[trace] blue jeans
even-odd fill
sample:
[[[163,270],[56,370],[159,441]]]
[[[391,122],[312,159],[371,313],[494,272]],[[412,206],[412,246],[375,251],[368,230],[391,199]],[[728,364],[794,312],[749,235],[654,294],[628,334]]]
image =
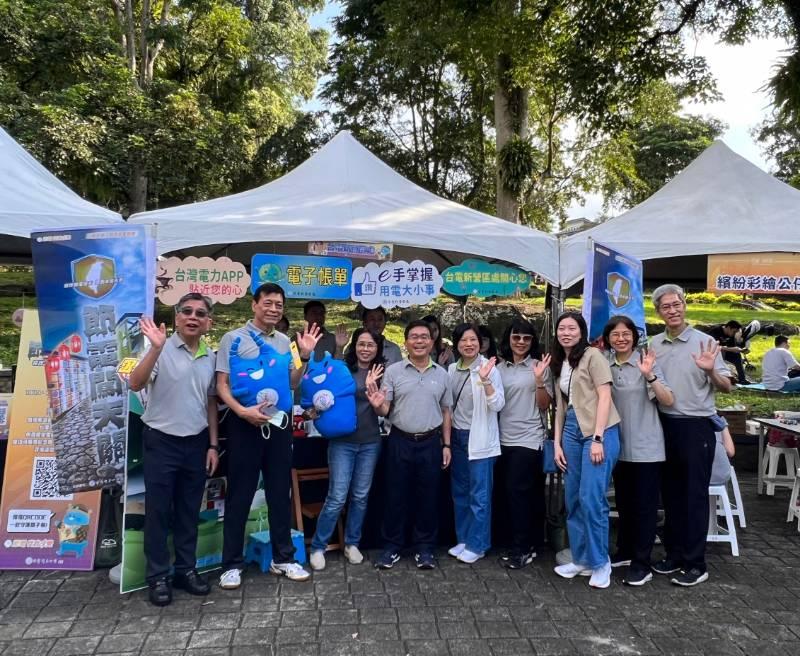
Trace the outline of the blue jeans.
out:
[[[574,410],[570,407],[567,412],[561,443],[567,463],[565,478],[565,497],[567,512],[567,527],[573,563],[594,569],[608,563],[609,507],[606,495],[613,470],[618,458],[620,448],[618,426],[613,426],[605,430],[603,443],[604,457],[602,464],[592,464],[590,457],[592,439],[582,436]]]
[[[452,452],[451,475],[451,487],[454,506],[455,529],[458,543],[464,543],[469,551],[479,554],[485,553],[491,547],[491,509],[493,478],[494,457],[470,460],[468,454],[469,430],[453,429],[451,438]]]
[[[329,487],[327,496],[317,522],[317,527],[311,543],[311,550],[325,550],[330,539],[349,494],[350,498],[345,530],[345,544],[357,546],[359,542],[373,476],[381,446],[381,442],[365,443],[355,443],[334,440],[329,441],[328,452],[329,474]]]
[[[796,377],[790,379],[786,381],[780,391],[789,392],[800,392],[800,377]]]

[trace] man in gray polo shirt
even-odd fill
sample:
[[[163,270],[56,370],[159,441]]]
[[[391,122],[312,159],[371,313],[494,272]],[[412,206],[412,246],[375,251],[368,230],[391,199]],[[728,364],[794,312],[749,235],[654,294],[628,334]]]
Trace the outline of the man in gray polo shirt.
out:
[[[283,289],[272,283],[265,283],[255,290],[252,303],[253,319],[243,326],[225,334],[220,343],[216,364],[218,394],[230,410],[225,422],[225,434],[227,438],[228,484],[223,543],[223,570],[219,585],[226,589],[237,589],[241,583],[241,572],[245,567],[243,556],[245,526],[260,475],[264,482],[264,492],[267,503],[272,560],[269,572],[297,581],[305,581],[311,576],[294,558],[295,551],[291,538],[291,518],[290,505],[292,441],[291,426],[292,398],[279,399],[277,407],[266,403],[246,406],[239,402],[231,391],[230,362],[231,346],[239,338],[238,355],[243,359],[254,359],[260,354],[260,348],[251,337],[253,333],[283,356],[290,351],[290,339],[275,329],[275,325],[283,315],[285,300]],[[296,387],[319,339],[320,331],[316,326],[306,327],[296,338],[302,366],[297,369],[291,360],[287,369],[274,372],[282,385]],[[278,417],[285,419],[285,425]]]
[[[430,325],[418,319],[409,323],[405,328],[406,346],[410,358],[387,367],[380,389],[373,380],[368,384],[367,395],[377,414],[388,417],[392,424],[386,448],[386,503],[382,529],[385,550],[376,563],[376,567],[389,570],[400,558],[400,550],[404,547],[407,524],[413,516],[412,538],[416,564],[419,569],[435,569],[433,551],[437,542],[439,490],[441,471],[450,464],[451,410],[452,402],[447,372],[430,358],[433,342]]]
[[[218,463],[217,407],[214,384],[216,356],[201,338],[211,326],[211,302],[200,294],[192,293],[182,297],[176,306],[175,331],[168,339],[164,323],[157,327],[149,317],[140,319],[141,330],[152,344],[130,376],[129,387],[134,392],[147,388],[147,403],[143,418],[145,505],[144,548],[150,602],[158,606],[168,605],[172,599],[172,587],[181,588],[194,595],[207,595],[211,588],[195,569],[198,519],[207,474],[212,474]],[[172,526],[175,553],[174,576],[170,577],[170,557],[166,539]]]
[[[683,586],[693,586],[708,579],[705,557],[706,536],[709,518],[708,489],[716,446],[715,431],[711,418],[716,415],[715,390],[730,392],[731,386],[728,370],[721,356],[719,344],[705,334],[689,326],[685,321],[686,304],[683,290],[677,284],[659,286],[653,293],[653,302],[657,312],[665,322],[665,332],[652,338],[651,348],[674,394],[674,405],[658,407],[664,431],[666,459],[663,471],[662,495],[665,512],[665,527],[664,542],[666,558],[652,566],[656,574],[672,575],[672,583]]]

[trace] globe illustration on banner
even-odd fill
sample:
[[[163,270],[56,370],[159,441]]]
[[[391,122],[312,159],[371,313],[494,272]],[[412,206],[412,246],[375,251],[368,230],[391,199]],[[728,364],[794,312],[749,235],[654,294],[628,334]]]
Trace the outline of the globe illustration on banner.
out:
[[[277,264],[269,263],[261,266],[258,270],[258,275],[260,283],[268,283],[266,282],[276,283],[280,281],[284,278],[283,270]]]

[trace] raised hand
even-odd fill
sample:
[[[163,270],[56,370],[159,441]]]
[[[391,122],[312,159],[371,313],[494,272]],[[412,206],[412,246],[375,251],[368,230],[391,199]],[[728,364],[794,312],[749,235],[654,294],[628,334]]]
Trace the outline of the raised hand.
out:
[[[641,358],[637,365],[646,380],[652,378],[653,370],[656,360],[655,352],[653,350],[645,348]]]
[[[338,348],[343,349],[349,342],[350,336],[344,324],[339,324],[335,330],[335,341]]]
[[[453,353],[452,348],[447,344],[444,349],[440,352],[437,359],[439,365],[444,366],[451,360]]]
[[[373,408],[378,409],[386,403],[386,396],[385,391],[377,387],[377,384],[373,382],[371,387],[368,386],[365,392],[367,399]]]
[[[544,377],[547,370],[549,369],[551,358],[550,354],[545,354],[540,361],[533,363],[533,371],[537,385],[540,385],[544,383]]]
[[[320,328],[315,324],[311,324],[310,328],[308,323],[304,322],[302,332],[298,332],[296,338],[296,342],[299,350],[302,357],[309,357],[314,350],[322,335]]]
[[[708,372],[713,371],[714,366],[717,355],[720,353],[721,348],[715,340],[709,339],[706,348],[701,344],[699,355],[692,354],[695,364],[702,370]]]
[[[496,363],[496,357],[492,357],[485,362],[479,369],[478,373],[481,381],[487,381],[491,372],[494,368]]]
[[[141,317],[139,323],[142,332],[156,350],[162,349],[166,341],[166,328],[164,322],[157,326],[151,318],[145,317]]]
[[[367,390],[371,389],[376,390],[378,389],[378,381],[382,378],[384,370],[383,365],[379,364],[374,364],[371,368],[367,373],[366,380],[366,384]]]

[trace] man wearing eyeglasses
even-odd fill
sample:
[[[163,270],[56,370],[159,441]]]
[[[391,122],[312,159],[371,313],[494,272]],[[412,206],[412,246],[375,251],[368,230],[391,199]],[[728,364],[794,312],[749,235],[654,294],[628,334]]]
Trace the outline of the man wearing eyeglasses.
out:
[[[386,501],[383,528],[384,551],[374,565],[380,569],[391,569],[400,559],[400,551],[404,546],[407,525],[413,516],[412,536],[415,564],[420,569],[433,569],[437,566],[433,555],[438,533],[438,496],[441,473],[451,462],[451,411],[452,401],[447,372],[430,358],[433,345],[431,328],[425,321],[415,320],[406,325],[405,333],[408,358],[387,368],[380,388],[374,378],[367,383],[367,398],[379,416],[388,416],[393,425],[387,442]]]
[[[144,548],[150,602],[157,606],[168,605],[172,599],[172,588],[180,588],[194,595],[207,595],[210,591],[209,583],[195,570],[199,512],[207,475],[213,474],[218,464],[217,408],[215,386],[215,355],[202,339],[211,326],[212,305],[208,299],[196,292],[182,296],[176,307],[175,332],[167,339],[165,324],[158,326],[149,318],[140,319],[142,332],[150,342],[150,347],[130,376],[129,387],[134,392],[147,388],[147,401],[143,419],[145,503]],[[172,526],[175,558],[172,576],[167,539]]]
[[[263,404],[246,407],[231,394],[230,369],[230,352],[234,340],[239,339],[238,354],[244,360],[257,358],[261,350],[250,334],[255,333],[281,355],[290,352],[290,338],[274,329],[284,312],[285,296],[282,287],[267,282],[254,291],[252,304],[253,318],[246,325],[225,334],[220,342],[216,363],[218,394],[231,411],[226,421],[228,480],[223,545],[223,572],[220,579],[220,587],[233,590],[241,585],[241,573],[244,569],[243,553],[245,525],[261,474],[264,482],[264,492],[267,504],[272,560],[269,572],[297,581],[309,580],[310,575],[294,558],[295,551],[291,538],[291,417],[285,426],[275,421],[274,407]],[[297,387],[310,357],[320,338],[319,327],[305,323],[303,331],[297,335],[296,342],[303,366],[297,369],[291,359],[287,371],[277,373],[289,377],[291,388]],[[255,380],[255,368],[251,377]]]
[[[708,579],[705,557],[706,536],[709,519],[708,489],[716,445],[715,427],[711,419],[716,416],[715,391],[729,392],[732,386],[727,368],[721,356],[719,344],[707,335],[691,327],[685,320],[686,308],[684,292],[678,285],[666,284],[654,290],[652,300],[657,312],[665,324],[665,332],[652,338],[651,347],[675,398],[672,406],[658,405],[664,431],[666,460],[663,471],[662,495],[665,512],[664,542],[666,557],[651,567],[656,574],[670,575],[672,583],[682,586],[693,586]]]

